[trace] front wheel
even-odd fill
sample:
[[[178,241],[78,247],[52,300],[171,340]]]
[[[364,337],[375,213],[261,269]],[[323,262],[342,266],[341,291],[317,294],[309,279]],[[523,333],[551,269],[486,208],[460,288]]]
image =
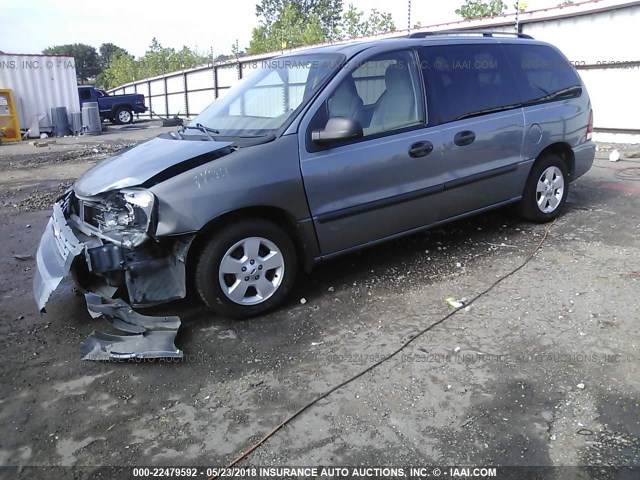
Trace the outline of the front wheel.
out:
[[[557,155],[548,155],[536,162],[533,167],[527,180],[519,210],[520,215],[526,219],[538,223],[547,222],[557,217],[560,213],[565,203],[569,185],[567,168],[562,158]]]
[[[294,245],[287,233],[271,222],[264,220],[247,220],[229,225],[217,234],[205,245],[196,264],[195,283],[201,298],[211,310],[224,316],[241,319],[265,313],[279,306],[285,299],[293,286],[297,272],[297,258]]]

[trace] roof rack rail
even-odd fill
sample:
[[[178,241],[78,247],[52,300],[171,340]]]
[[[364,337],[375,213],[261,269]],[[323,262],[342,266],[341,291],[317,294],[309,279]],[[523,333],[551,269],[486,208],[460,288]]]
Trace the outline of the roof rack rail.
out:
[[[484,37],[491,37],[503,35],[527,39],[533,39],[533,37],[527,34],[522,33],[494,31],[450,30],[444,30],[442,31],[430,31],[413,33],[408,35],[409,38],[423,38],[431,36],[448,35],[480,35]]]

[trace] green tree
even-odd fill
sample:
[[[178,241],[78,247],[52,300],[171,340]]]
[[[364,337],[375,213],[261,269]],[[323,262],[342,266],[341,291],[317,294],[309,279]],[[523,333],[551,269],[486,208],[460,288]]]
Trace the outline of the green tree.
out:
[[[190,68],[202,65],[208,63],[209,59],[207,55],[198,52],[184,45],[181,50],[174,52],[170,60],[169,64],[172,69],[172,71]]]
[[[138,63],[133,56],[122,52],[116,52],[113,55],[109,64],[97,78],[96,83],[97,87],[106,89],[125,84],[144,77],[139,74],[139,67]]]
[[[343,4],[342,0],[262,0],[256,7],[256,16],[260,18],[261,26],[270,27],[281,18],[282,13],[287,6],[290,5],[303,16],[312,15],[316,16],[321,27],[325,32],[329,33],[340,24],[342,8]]]
[[[331,41],[337,39],[371,35],[396,30],[391,14],[373,9],[366,19],[364,12],[357,10],[351,3],[342,15],[342,0],[263,0],[256,8],[256,12],[260,19],[260,23],[253,31],[248,53],[255,54],[268,52]]]
[[[101,71],[96,77],[95,83],[98,88],[109,88],[110,84],[109,77],[107,70],[113,60],[120,56],[130,56],[126,50],[112,43],[104,43],[98,48]],[[130,60],[134,60],[132,56]],[[112,71],[110,75],[114,75]]]
[[[465,3],[459,8],[455,10],[455,13],[466,19],[475,19],[499,15],[505,12],[506,8],[506,4],[501,0],[465,0]]]
[[[328,40],[330,32],[323,27],[320,19],[315,13],[304,14],[299,10],[299,6],[293,3],[287,3],[274,22],[269,25],[261,25],[254,28],[248,52],[254,54],[275,51],[286,48],[294,48],[306,45],[320,43]]]
[[[366,35],[374,35],[388,32],[395,31],[396,27],[391,14],[389,13],[381,12],[373,8],[365,24],[364,30]]]
[[[368,18],[364,19],[365,13],[354,7],[353,4],[349,4],[348,9],[344,12],[341,27],[341,38],[351,38],[374,35],[393,31],[397,28],[390,13],[381,12],[376,9],[372,9]]]
[[[42,53],[48,55],[71,55],[74,57],[77,79],[80,84],[96,77],[102,70],[99,56],[95,48],[89,45],[80,43],[74,44],[70,44],[54,46],[44,49]]]
[[[273,28],[274,27],[269,28],[265,26],[257,26],[252,31],[252,36],[248,50],[249,54],[256,54],[279,50],[282,48],[282,35]],[[280,38],[280,44],[278,41]]]
[[[112,54],[111,59],[107,67],[97,79],[96,84],[104,88],[110,88],[140,79],[164,74],[205,64],[209,62],[209,57],[185,46],[177,52],[174,48],[164,48],[157,39],[153,38],[151,45],[142,57],[137,59],[122,49],[116,51]]]
[[[217,61],[221,61],[240,58],[246,56],[247,52],[239,48],[237,39],[231,46],[231,55],[218,55],[215,60]]]
[[[103,43],[98,49],[100,56],[100,60],[102,64],[103,68],[106,68],[111,61],[115,54],[129,54],[126,50],[112,43]]]
[[[166,48],[162,46],[158,40],[154,37],[150,46],[143,57],[139,58],[138,65],[140,78],[160,75],[205,64],[209,61],[208,56],[199,53],[185,46],[181,50],[177,51],[173,48]]]
[[[346,38],[354,38],[363,35],[362,28],[364,12],[357,9],[350,3],[343,15],[342,28],[342,36]]]
[[[228,61],[236,58],[236,56],[232,54],[221,54],[217,55],[214,59],[214,62],[217,63]],[[245,52],[241,52],[238,56],[243,56],[247,54]]]
[[[170,56],[172,55],[171,49],[167,49],[163,47],[158,40],[154,37],[148,49],[143,56],[138,61],[141,74],[143,78],[153,76],[160,75],[171,71],[168,65]]]

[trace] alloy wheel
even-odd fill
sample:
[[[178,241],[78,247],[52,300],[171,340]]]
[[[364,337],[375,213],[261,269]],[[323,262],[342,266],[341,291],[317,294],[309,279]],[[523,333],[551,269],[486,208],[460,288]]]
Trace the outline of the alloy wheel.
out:
[[[550,213],[556,210],[560,204],[563,197],[565,185],[564,177],[560,169],[555,166],[551,166],[543,171],[537,183],[536,192],[536,202],[541,212],[546,213]]]
[[[254,305],[264,302],[274,294],[281,284],[284,277],[285,265],[283,254],[277,246],[271,241],[261,237],[250,237],[239,241],[229,248],[222,258],[219,268],[219,280],[222,291],[227,298],[233,302],[242,305]]]

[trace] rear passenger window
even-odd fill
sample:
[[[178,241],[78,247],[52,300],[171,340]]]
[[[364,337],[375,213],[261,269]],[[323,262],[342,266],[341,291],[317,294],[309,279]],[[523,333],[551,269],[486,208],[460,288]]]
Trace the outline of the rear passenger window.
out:
[[[567,59],[554,49],[546,45],[509,44],[503,46],[514,71],[523,102],[533,102],[537,100],[581,85],[579,77]],[[576,91],[575,96],[581,93]]]
[[[421,64],[426,85],[430,124],[439,124],[509,108],[520,107],[520,97],[515,87],[512,73],[499,44],[461,44],[459,45],[435,46],[424,47],[421,51]]]

